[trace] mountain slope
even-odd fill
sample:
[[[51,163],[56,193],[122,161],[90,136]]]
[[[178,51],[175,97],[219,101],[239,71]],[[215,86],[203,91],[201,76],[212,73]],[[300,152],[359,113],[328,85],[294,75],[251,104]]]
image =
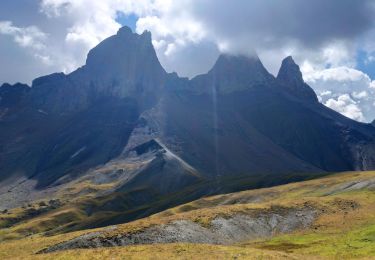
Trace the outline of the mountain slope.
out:
[[[130,223],[48,237],[41,235],[35,235],[30,238],[13,241],[3,241],[0,245],[0,257],[5,259],[13,257],[17,253],[19,257],[40,258],[62,258],[66,257],[88,259],[97,254],[113,255],[120,254],[148,258],[153,251],[155,258],[170,256],[182,258],[197,258],[203,254],[206,258],[221,259],[235,256],[241,259],[252,259],[255,255],[275,259],[285,258],[290,259],[318,259],[374,257],[373,239],[375,212],[375,176],[374,172],[350,172],[336,174],[319,179],[262,189],[246,191],[203,198]],[[22,250],[17,252],[13,248],[21,246]]]
[[[258,57],[221,55],[211,70],[190,80],[166,73],[158,61],[149,31],[139,35],[124,27],[90,51],[84,66],[69,74],[57,73],[35,79],[31,87],[3,85],[0,89],[0,209],[17,208],[23,217],[9,222],[15,225],[33,217],[32,207],[47,197],[51,200],[61,200],[57,208],[48,208],[51,222],[59,219],[59,213],[68,213],[60,228],[51,232],[64,232],[77,229],[129,221],[208,195],[274,185],[316,177],[328,172],[375,169],[375,129],[372,125],[355,122],[321,105],[310,87],[303,81],[301,72],[290,56],[284,60],[277,79],[267,72]],[[20,233],[27,233],[29,228],[21,228]],[[41,229],[50,229],[50,225],[41,225]],[[89,221],[81,222],[86,217]]]
[[[6,113],[2,118],[0,142],[2,147],[6,147],[1,154],[0,178],[5,179],[16,174],[39,179],[39,187],[45,187],[65,175],[83,172],[94,166],[103,164],[121,153],[141,112],[155,103],[166,74],[157,59],[156,54],[151,43],[151,35],[147,32],[141,35],[133,34],[129,28],[121,28],[118,34],[107,39],[94,48],[88,55],[86,65],[68,75],[57,73],[35,79],[29,92],[23,97],[20,105],[12,109],[7,109]],[[71,158],[82,147],[86,147],[85,151]],[[7,102],[6,98],[2,99],[2,103]]]
[[[187,160],[196,163],[196,167],[209,174],[232,175],[240,173],[273,173],[335,171],[372,169],[374,162],[373,154],[374,144],[374,134],[373,127],[350,120],[318,103],[315,95],[307,84],[303,82],[298,66],[289,57],[284,61],[277,79],[273,78],[264,68],[258,58],[232,57],[222,55],[211,71],[195,78],[183,85],[175,80],[170,83],[168,94],[163,97],[160,114],[168,115],[164,120],[166,136],[171,135],[181,147],[181,156]],[[289,75],[285,72],[290,68]]]
[[[242,192],[205,198],[159,213],[147,219],[121,226],[109,231],[100,231],[85,242],[83,241],[87,235],[52,247],[47,251],[75,248],[91,248],[101,244],[105,246],[115,234],[117,240],[112,242],[117,245],[181,242],[223,244],[243,243],[244,247],[260,248],[304,254],[320,254],[329,256],[375,256],[371,232],[375,226],[374,218],[375,210],[374,198],[375,181],[374,172],[338,174],[317,180],[286,185],[272,188]],[[101,240],[93,239],[100,234]]]

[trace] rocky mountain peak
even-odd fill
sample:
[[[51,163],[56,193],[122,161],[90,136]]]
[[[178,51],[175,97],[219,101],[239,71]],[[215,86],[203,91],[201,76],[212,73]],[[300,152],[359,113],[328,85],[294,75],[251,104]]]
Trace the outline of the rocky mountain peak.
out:
[[[295,85],[304,83],[303,79],[302,74],[299,67],[295,62],[292,56],[287,56],[282,62],[282,64],[280,70],[279,70],[277,78],[286,82],[291,83]]]
[[[156,94],[160,91],[163,86],[167,74],[159,61],[152,43],[151,33],[146,31],[141,34],[133,33],[129,27],[123,27],[118,30],[117,34],[103,41],[89,52],[84,70],[87,78],[91,85],[97,93],[119,97],[132,97],[147,103],[145,100],[154,99]]]
[[[287,56],[282,62],[282,64],[278,73],[277,78],[279,82],[289,93],[297,97],[305,100],[314,101],[318,101],[317,97],[315,93],[311,87],[304,82],[300,68],[295,62],[291,56]]]
[[[242,55],[237,55],[221,54],[218,58],[211,71],[218,73],[229,72],[235,72],[238,70],[246,70],[254,72],[258,72],[268,74],[268,73],[261,62],[258,56],[255,55],[250,57]]]
[[[122,97],[129,96],[141,96],[146,92],[156,92],[161,86],[166,74],[157,57],[156,53],[152,44],[151,33],[147,31],[141,34],[133,33],[129,27],[123,27],[118,30],[116,35],[110,37],[99,44],[88,53],[86,65],[84,69],[92,84],[100,92],[111,93],[109,94]]]
[[[117,35],[129,35],[133,34],[132,30],[131,28],[127,26],[124,26],[122,27],[118,30]]]
[[[16,106],[19,102],[24,96],[26,94],[29,92],[30,88],[27,84],[17,83],[13,85],[6,83],[4,83],[4,84],[0,86],[0,107],[5,107]]]
[[[267,71],[260,60],[256,55],[252,56],[222,54],[219,57],[213,67],[208,73],[207,75],[216,86],[220,93],[226,93],[231,93],[230,92],[242,90],[250,88],[256,85],[263,85],[273,80],[273,76]]]
[[[152,44],[151,33],[147,31],[141,34],[133,33],[129,27],[124,26],[118,30],[117,34],[110,37],[100,43],[89,52],[86,61],[86,66],[89,71],[94,73],[97,72],[103,73],[104,72],[113,72],[111,76],[118,72],[124,73],[128,75],[133,73],[138,69],[150,69],[157,70],[161,73],[164,71],[159,62]]]
[[[119,29],[116,35],[114,35],[104,40],[91,50],[88,53],[85,65],[70,74],[56,73],[36,79],[33,83],[33,98],[34,102],[38,108],[42,108],[47,111],[54,111],[58,113],[78,110],[86,107],[96,99],[105,97],[122,98],[129,97],[137,100],[141,107],[147,106],[156,100],[158,94],[162,88],[167,74],[161,65],[158,59],[151,40],[151,33],[147,31],[141,34],[133,33],[131,29],[125,26]]]

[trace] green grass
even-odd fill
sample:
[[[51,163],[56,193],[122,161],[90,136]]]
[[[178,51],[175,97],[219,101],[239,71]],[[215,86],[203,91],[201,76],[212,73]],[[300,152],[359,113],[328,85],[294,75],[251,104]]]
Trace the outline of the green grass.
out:
[[[0,243],[0,259],[34,258],[47,259],[51,258],[62,259],[96,259],[100,256],[112,256],[116,259],[126,258],[133,259],[164,259],[168,258],[197,259],[202,258],[224,259],[237,258],[252,259],[256,256],[260,259],[314,259],[320,257],[331,259],[375,258],[375,190],[366,188],[352,191],[340,189],[348,183],[375,179],[375,172],[354,172],[333,175],[318,179],[267,188],[239,192],[202,198],[164,211],[146,218],[119,225],[116,230],[97,229],[93,230],[85,230],[58,235],[54,235],[57,226],[62,231],[69,229],[68,225],[75,224],[80,225],[108,218],[107,214],[114,214],[108,217],[116,217],[119,212],[99,212],[88,217],[82,209],[73,205],[66,205],[61,208],[22,222],[8,229],[0,229],[0,237],[8,240]],[[320,214],[311,227],[288,234],[276,234],[273,238],[255,241],[249,241],[236,245],[221,246],[217,245],[188,245],[184,244],[164,245],[154,245],[62,251],[51,254],[34,255],[34,253],[44,248],[70,239],[79,235],[99,230],[103,231],[105,236],[111,236],[138,231],[153,225],[164,224],[179,219],[186,219],[194,221],[209,228],[212,219],[218,216],[228,217],[235,214],[255,214],[267,211],[277,212],[286,208],[299,208],[307,205],[319,209]],[[18,214],[22,214],[22,210],[18,209],[8,215],[14,217]],[[93,201],[100,205],[104,201]],[[164,202],[160,201],[160,208]]]
[[[304,234],[291,234],[279,236],[264,242],[258,242],[252,245],[260,249],[264,249],[280,251],[291,253],[326,256],[329,257],[334,257],[338,259],[366,257],[375,257],[375,223],[374,223],[346,232],[340,232],[340,230],[332,231],[308,232]]]

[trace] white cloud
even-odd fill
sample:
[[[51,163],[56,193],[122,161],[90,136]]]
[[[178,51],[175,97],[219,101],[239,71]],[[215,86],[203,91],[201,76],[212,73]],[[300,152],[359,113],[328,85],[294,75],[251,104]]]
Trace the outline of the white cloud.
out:
[[[347,91],[357,90],[354,88],[361,88],[362,85],[367,88],[372,84],[370,77],[366,74],[360,71],[355,69],[342,66],[343,67],[339,67],[327,69],[308,72],[304,74],[304,79],[309,83],[313,84],[318,81],[322,81],[331,83],[336,85],[328,88],[339,89]],[[325,88],[328,86],[317,86]]]
[[[368,93],[367,91],[355,92],[356,91],[352,92],[352,96],[357,99],[364,99],[368,97]]]
[[[12,37],[13,41],[20,47],[24,49],[31,54],[32,58],[33,57],[44,65],[49,66],[53,63],[50,56],[47,44],[48,39],[48,35],[42,31],[36,26],[20,27],[15,26],[11,21],[0,21],[0,34],[6,35]]]
[[[74,53],[85,53],[101,40],[116,32],[120,25],[115,21],[117,12],[129,14],[134,12],[138,17],[136,32],[141,33],[145,30],[152,31],[153,39],[159,58],[168,71],[176,71],[182,75],[190,77],[208,70],[214,61],[214,52],[217,56],[219,51],[234,53],[252,54],[257,51],[268,69],[276,75],[281,58],[292,54],[301,65],[307,59],[311,64],[322,66],[353,65],[354,55],[352,40],[366,30],[372,19],[372,8],[368,7],[371,1],[353,2],[345,0],[338,5],[335,1],[319,0],[303,4],[299,1],[293,0],[286,0],[281,3],[275,0],[265,2],[261,0],[247,1],[233,1],[229,4],[224,0],[182,0],[178,1],[166,0],[111,0],[103,1],[81,0],[41,0],[41,11],[52,18],[61,17],[70,21],[65,40]],[[356,15],[356,20],[347,25],[347,15]],[[333,16],[329,11],[334,6],[338,13]],[[82,62],[84,58],[78,55],[77,60]],[[344,23],[347,30],[340,30]],[[200,62],[198,66],[193,65],[196,60]],[[205,53],[210,45],[210,54]],[[315,14],[319,15],[320,19],[315,19]],[[271,12],[273,19],[268,19]],[[202,57],[206,59],[205,63]]]
[[[25,27],[23,28],[14,26],[11,21],[0,21],[0,34],[8,35],[14,38],[13,39],[19,46],[36,50],[41,50],[46,47],[45,42],[47,35],[38,28],[39,27],[33,26]]]
[[[136,27],[136,32],[141,33],[145,30],[151,31],[153,36],[153,42],[161,62],[167,71],[177,71],[181,75],[192,76],[207,71],[212,65],[218,54],[218,50],[215,44],[207,39],[205,30],[200,22],[195,19],[189,11],[192,1],[188,0],[175,1],[167,0],[112,0],[102,1],[80,0],[41,0],[41,11],[52,19],[64,19],[70,25],[66,29],[63,47],[70,52],[75,59],[59,58],[64,61],[63,71],[69,71],[83,63],[87,52],[98,43],[109,36],[115,34],[121,25],[116,20],[118,13],[134,14],[139,17]],[[68,53],[64,50],[64,56]]]
[[[306,81],[316,92],[319,97],[319,100],[327,106],[351,118],[356,120],[369,122],[375,119],[375,106],[374,108],[375,96],[374,81],[372,81],[368,75],[358,70],[346,67],[338,67],[336,68],[317,70],[311,70],[303,75]]]
[[[348,94],[343,94],[345,95],[341,95],[336,99],[332,98],[326,101],[325,105],[348,117],[358,121],[364,121],[365,119],[363,114],[361,110],[357,104]]]

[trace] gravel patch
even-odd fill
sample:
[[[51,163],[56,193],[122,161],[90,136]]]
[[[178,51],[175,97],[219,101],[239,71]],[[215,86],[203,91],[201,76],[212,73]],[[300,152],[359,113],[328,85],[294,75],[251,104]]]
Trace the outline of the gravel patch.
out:
[[[168,243],[197,243],[220,244],[231,244],[247,240],[271,237],[276,234],[291,232],[298,229],[303,229],[309,227],[313,222],[317,215],[317,210],[310,208],[302,209],[290,209],[277,213],[268,212],[253,216],[242,214],[237,214],[227,218],[221,217],[215,217],[207,228],[190,220],[178,220],[166,224],[148,227],[141,231],[134,233],[127,233],[114,236],[109,236],[102,232],[97,232],[80,236],[71,240],[54,245],[39,252],[44,253],[70,249],[121,246],[141,244]]]

